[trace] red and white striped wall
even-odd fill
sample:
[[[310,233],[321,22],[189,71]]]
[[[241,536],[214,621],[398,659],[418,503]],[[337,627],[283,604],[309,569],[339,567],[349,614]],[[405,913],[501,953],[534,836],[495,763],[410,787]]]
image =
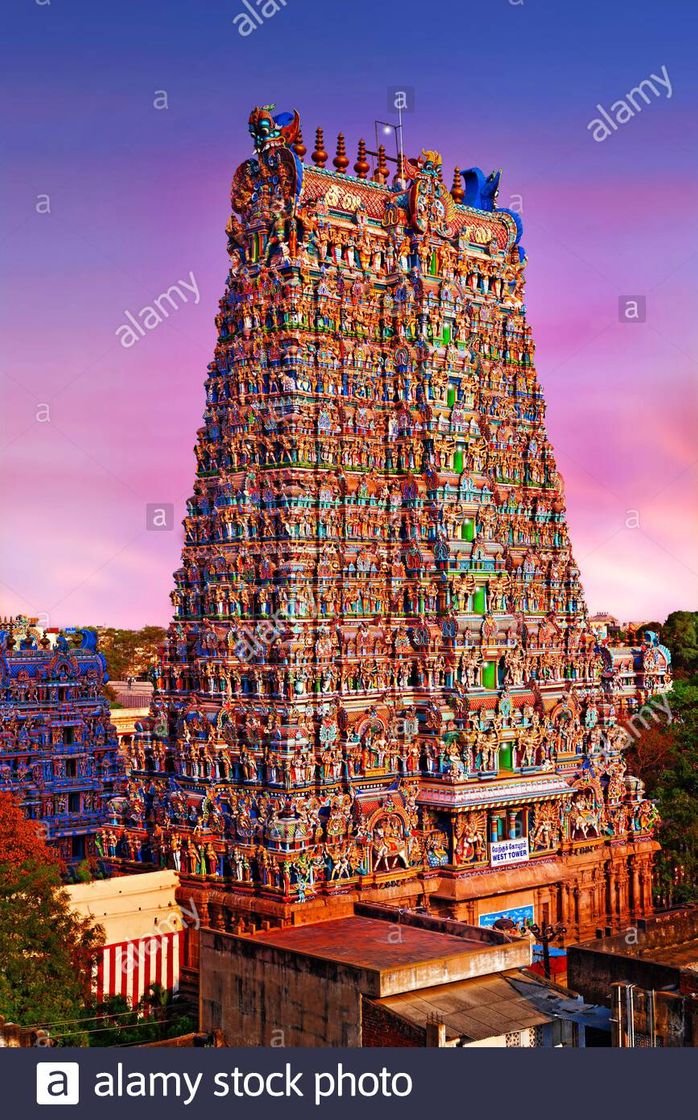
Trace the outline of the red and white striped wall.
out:
[[[152,984],[157,983],[170,992],[178,990],[183,947],[183,931],[179,930],[104,946],[101,959],[96,970],[96,993],[98,1002],[116,995],[122,995],[131,1006],[137,1004]]]

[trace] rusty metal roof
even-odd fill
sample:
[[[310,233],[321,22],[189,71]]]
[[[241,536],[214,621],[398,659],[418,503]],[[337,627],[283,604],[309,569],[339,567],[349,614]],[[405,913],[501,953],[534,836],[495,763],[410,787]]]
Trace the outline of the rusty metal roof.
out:
[[[437,1019],[445,1024],[447,1040],[479,1041],[550,1023],[556,1016],[553,1011],[545,1011],[510,983],[509,977],[522,977],[518,971],[484,976],[383,998],[374,1002],[415,1026],[424,1028],[429,1020]]]

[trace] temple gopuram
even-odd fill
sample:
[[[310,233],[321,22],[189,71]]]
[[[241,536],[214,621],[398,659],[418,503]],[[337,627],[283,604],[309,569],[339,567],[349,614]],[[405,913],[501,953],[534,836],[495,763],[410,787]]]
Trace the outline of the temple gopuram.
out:
[[[545,410],[524,303],[524,257],[520,216],[497,206],[499,174],[457,169],[448,190],[437,151],[390,161],[360,141],[352,175],[342,134],[330,167],[321,128],[308,163],[298,115],[255,108],[248,124],[256,153],[235,172],[227,234],[231,268],[218,311],[216,356],[207,369],[205,414],[196,442],[197,475],[184,522],[185,542],[172,596],[174,615],[155,680],[153,708],[132,743],[127,796],[114,802],[102,843],[115,870],[173,867],[205,926],[239,932],[329,918],[356,901],[420,908],[479,926],[501,919],[564,922],[571,940],[651,911],[654,807],[625,766],[623,722],[638,704],[637,654],[600,644],[592,631],[567,531],[563,485],[544,425]],[[648,639],[652,689],[667,688],[671,670]]]
[[[15,793],[27,817],[42,824],[47,842],[68,866],[99,856],[98,833],[107,820],[107,802],[120,792],[123,784],[123,766],[119,757],[117,740],[103,687],[108,679],[103,655],[97,652],[96,637],[92,631],[43,631],[37,620],[22,617],[0,620],[0,790]]]

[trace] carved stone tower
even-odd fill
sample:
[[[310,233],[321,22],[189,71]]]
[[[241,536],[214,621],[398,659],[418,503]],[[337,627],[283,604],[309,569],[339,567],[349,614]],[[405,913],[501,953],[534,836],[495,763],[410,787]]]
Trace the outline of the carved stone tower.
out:
[[[560,919],[576,934],[651,909],[652,809],[638,782],[626,776],[619,719],[634,700],[634,678],[616,679],[591,630],[567,532],[563,488],[544,426],[544,409],[523,302],[524,262],[519,215],[495,206],[499,176],[469,169],[446,190],[438,152],[396,160],[392,184],[385,151],[376,152],[373,174],[364,142],[350,177],[343,135],[331,170],[320,129],[310,165],[303,165],[298,114],[273,115],[269,107],[253,111],[249,125],[256,152],[234,175],[228,236],[231,267],[217,317],[218,343],[207,377],[204,422],[196,438],[197,476],[187,510],[182,566],[175,574],[174,615],[157,680],[151,719],[133,745],[129,799],[116,809],[104,841],[112,859],[132,869],[146,862],[177,867],[210,924],[222,928],[316,919],[357,899],[416,904],[487,925],[503,913],[542,921]]]

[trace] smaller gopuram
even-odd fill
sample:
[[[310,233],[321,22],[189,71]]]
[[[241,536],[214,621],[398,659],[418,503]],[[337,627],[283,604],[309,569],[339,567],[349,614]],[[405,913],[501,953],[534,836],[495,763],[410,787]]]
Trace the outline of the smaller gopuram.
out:
[[[91,631],[47,631],[38,626],[35,620],[22,617],[0,620],[0,790],[12,792],[19,798],[26,816],[43,824],[47,841],[68,865],[99,854],[95,845],[96,831],[106,823],[108,800],[121,789],[123,769],[104,687],[108,679],[104,656],[96,650],[96,635]]]

